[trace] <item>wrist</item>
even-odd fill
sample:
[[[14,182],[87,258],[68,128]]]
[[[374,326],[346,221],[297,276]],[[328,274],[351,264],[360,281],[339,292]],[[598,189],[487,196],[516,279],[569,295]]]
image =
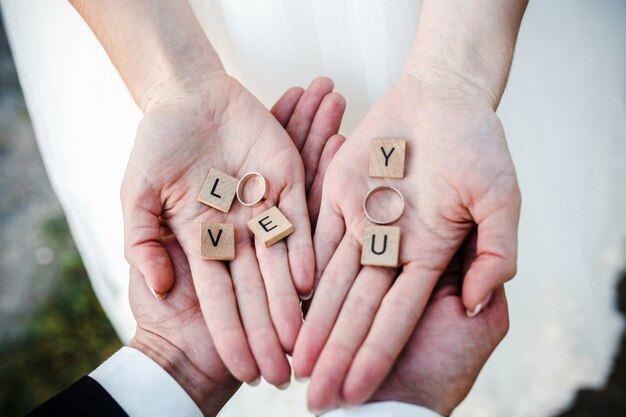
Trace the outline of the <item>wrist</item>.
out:
[[[185,391],[199,407],[205,416],[216,415],[231,397],[234,392],[232,387],[219,385],[211,378],[197,368],[184,352],[168,341],[155,333],[139,328],[128,346],[138,350],[151,359],[170,375]]]
[[[136,83],[140,85],[137,90],[141,92],[136,98],[138,104],[145,114],[151,109],[168,102],[183,100],[193,94],[197,94],[198,90],[217,83],[226,77],[227,75],[217,55],[209,48],[204,53],[199,52],[194,56],[189,56],[185,53],[173,53],[174,57],[170,59],[164,58],[157,62],[144,78]],[[190,50],[201,51],[201,47],[180,46],[188,51]]]
[[[432,398],[427,395],[426,396],[422,396],[411,391],[406,393],[398,392],[395,395],[375,396],[371,399],[371,403],[386,402],[390,401],[399,403],[408,404],[428,409],[441,416],[450,416],[452,412],[456,407],[457,404],[446,404],[443,398]]]
[[[436,59],[426,59],[421,57],[416,60],[420,63],[407,65],[404,76],[416,79],[428,86],[434,96],[441,98],[458,98],[484,104],[494,111],[498,105],[506,83],[506,79],[498,80],[496,76],[488,77],[489,70],[481,70],[476,68],[470,69],[471,63],[465,68],[461,65],[453,65],[449,62]]]
[[[456,96],[473,97],[489,104],[492,109],[496,109],[506,85],[518,32],[527,1],[523,0],[478,0],[471,2],[460,0],[424,0],[416,39],[412,53],[407,63],[405,74],[416,77],[448,96]]]
[[[164,0],[110,0],[106,1],[70,0],[72,4],[89,25],[103,46],[128,87],[135,101],[144,112],[163,91],[170,95],[173,90],[193,91],[198,80],[223,74],[224,70],[220,60],[201,27],[190,5],[186,2],[175,2]]]

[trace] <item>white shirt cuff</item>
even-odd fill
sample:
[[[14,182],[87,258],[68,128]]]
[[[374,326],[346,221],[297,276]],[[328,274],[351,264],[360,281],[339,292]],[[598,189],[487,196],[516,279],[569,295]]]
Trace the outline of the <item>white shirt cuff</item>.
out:
[[[202,413],[195,403],[173,377],[151,359],[139,351],[129,347],[123,347],[90,374],[89,376],[101,385],[130,417],[169,417],[173,416],[188,417],[203,417]]]
[[[394,401],[386,401],[361,405],[348,408],[337,409],[327,413],[323,414],[323,417],[441,417],[440,415],[426,408],[415,405]]]

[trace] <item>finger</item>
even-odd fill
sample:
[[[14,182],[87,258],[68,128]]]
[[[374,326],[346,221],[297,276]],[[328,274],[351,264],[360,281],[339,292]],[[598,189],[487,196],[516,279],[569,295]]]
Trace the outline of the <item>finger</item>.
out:
[[[230,270],[241,317],[250,347],[263,376],[269,383],[279,386],[289,382],[291,370],[271,319],[265,289],[273,288],[276,277],[272,276],[266,280],[265,286],[257,265],[257,258],[250,241],[246,242],[238,242],[237,258],[230,263]],[[297,301],[298,299],[292,286],[288,285],[294,294],[290,294],[296,303],[296,310],[298,309]],[[279,309],[277,313],[293,314],[293,311]],[[296,311],[297,324],[299,325],[299,315]],[[289,282],[288,270],[286,278]]]
[[[504,286],[500,287],[495,289],[490,303],[485,307],[480,319],[486,321],[486,331],[488,336],[483,339],[487,340],[492,345],[489,354],[493,351],[506,335],[509,329],[509,321],[508,306]],[[470,320],[474,321],[475,319]]]
[[[301,182],[293,184],[289,190],[281,194],[279,208],[294,226],[295,230],[286,240],[288,260],[293,284],[299,294],[309,294],[312,288],[314,280],[315,260],[312,238],[310,221],[308,213],[306,197],[304,186]]]
[[[223,262],[203,260],[195,254],[200,252],[198,247],[198,251],[191,252],[186,250],[187,257],[190,261],[191,270],[197,295],[200,302],[203,315],[216,348],[223,362],[234,377],[241,381],[252,383],[258,378],[259,372],[241,323],[233,286],[230,275],[227,270],[226,266]]]
[[[285,241],[280,241],[268,248],[260,244],[256,244],[256,254],[265,286],[270,314],[282,346],[285,352],[292,353],[296,338],[302,323],[299,297],[294,285],[289,260],[288,247]]]
[[[297,340],[293,356],[293,363],[295,374],[300,377],[307,377],[311,375],[316,361],[331,331],[345,298],[361,267],[359,262],[360,254],[360,244],[350,236],[345,236],[324,272],[309,310]]]
[[[460,298],[461,292],[462,278],[464,271],[464,262],[467,256],[468,247],[471,243],[471,239],[472,233],[470,235],[455,254],[443,273],[439,278],[433,291],[430,297],[431,302],[441,298],[453,295]]]
[[[339,93],[331,93],[324,97],[310,127],[306,141],[302,149],[302,157],[305,169],[305,179],[306,189],[309,190],[316,174],[322,152],[326,143],[331,136],[338,133],[345,110],[346,106],[345,100]]]
[[[308,190],[307,197],[308,209],[312,230],[315,231],[320,210],[322,195],[322,186],[326,172],[330,163],[339,149],[345,141],[345,137],[337,133],[328,139],[321,154],[314,179]]]
[[[272,114],[283,127],[286,127],[289,120],[295,109],[297,104],[304,93],[304,89],[300,87],[292,87],[283,94],[274,105],[270,111]]]
[[[442,272],[419,267],[413,264],[408,264],[383,299],[368,335],[354,358],[342,389],[342,397],[349,403],[361,403],[367,400],[372,395],[388,374],[404,346],[413,332],[416,324],[424,309],[438,277]]]
[[[338,208],[332,203],[330,198],[322,197],[315,233],[314,240],[315,260],[316,264],[315,275],[315,285],[316,285],[341,241],[345,232],[345,223],[342,215]]]
[[[478,223],[476,237],[475,259],[468,263],[469,267],[463,279],[462,295],[463,303],[466,307],[470,316],[476,315],[488,302],[493,291],[515,276],[517,257],[517,238],[519,211],[519,206],[513,202],[490,215]]]
[[[292,114],[286,127],[287,132],[294,140],[294,142],[299,151],[302,151],[312,123],[320,105],[325,96],[329,94],[334,88],[333,82],[328,77],[319,77],[312,82],[298,102]]]
[[[338,318],[314,368],[308,390],[308,402],[311,409],[320,410],[327,410],[338,406],[343,382],[356,352],[368,333],[381,301],[393,282],[395,270],[388,268],[364,267],[359,273],[344,303]]]
[[[127,260],[132,266],[136,267],[145,278],[148,286],[155,297],[163,300],[174,283],[174,273],[169,255],[161,242],[161,234],[160,217],[162,206],[158,195],[148,190],[138,192],[138,187],[131,185],[125,180],[121,194],[124,223],[124,232],[125,254]]]

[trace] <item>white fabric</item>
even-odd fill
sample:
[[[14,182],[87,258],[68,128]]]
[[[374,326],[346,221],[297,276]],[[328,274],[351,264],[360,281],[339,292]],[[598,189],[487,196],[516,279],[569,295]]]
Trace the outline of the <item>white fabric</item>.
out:
[[[138,350],[128,347],[123,347],[92,372],[89,376],[98,382],[130,417],[203,417],[202,413],[195,403],[173,377],[171,376],[154,361]]]
[[[355,407],[337,409],[327,413],[323,414],[323,417],[441,417],[440,415],[427,408],[400,402],[391,401],[368,404]]]
[[[499,110],[516,166],[523,195],[518,277],[507,286],[512,328],[479,377],[478,382],[455,416],[549,416],[568,405],[579,387],[598,387],[606,380],[624,325],[615,307],[615,289],[619,271],[625,263],[626,214],[626,100],[626,3],[620,0],[531,0],[522,27],[509,84]],[[98,297],[121,338],[129,340],[134,328],[127,300],[127,266],[123,257],[123,232],[118,192],[140,115],[113,66],[85,23],[65,0],[0,0],[24,93],[46,167],[66,214]],[[336,81],[337,90],[346,95],[349,111],[344,130],[346,134],[400,75],[417,25],[418,3],[410,0],[192,0],[194,10],[229,70],[268,105],[292,84],[305,85],[316,75],[328,75]],[[304,384],[294,384],[285,393],[263,383],[258,389],[242,389],[225,409],[224,416],[254,415],[262,407],[270,416],[306,416]]]

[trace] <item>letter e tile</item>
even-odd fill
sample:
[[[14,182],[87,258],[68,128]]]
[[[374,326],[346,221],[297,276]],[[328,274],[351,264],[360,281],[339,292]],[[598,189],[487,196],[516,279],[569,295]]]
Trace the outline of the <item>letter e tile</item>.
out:
[[[248,227],[253,232],[257,239],[261,241],[265,247],[269,247],[293,233],[295,228],[276,206],[274,206],[248,221]]]

